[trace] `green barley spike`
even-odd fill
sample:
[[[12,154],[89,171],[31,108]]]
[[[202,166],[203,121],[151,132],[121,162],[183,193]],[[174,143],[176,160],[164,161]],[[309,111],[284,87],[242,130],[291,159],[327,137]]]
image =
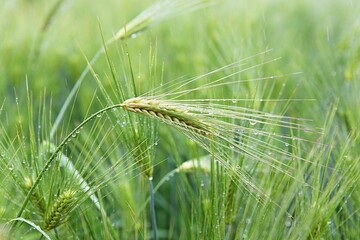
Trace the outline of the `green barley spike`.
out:
[[[39,192],[39,191],[36,190],[32,192],[31,196],[31,200],[33,204],[37,209],[41,216],[43,216],[45,213],[45,203],[44,199]],[[31,178],[30,178],[25,178],[25,189],[29,191],[33,184],[33,182]]]
[[[235,182],[231,179],[227,190],[226,199],[225,218],[225,223],[228,225],[233,223],[235,219],[235,215],[233,211],[235,202],[236,192],[237,186]]]
[[[57,227],[63,223],[66,219],[75,199],[75,194],[77,193],[73,190],[67,190],[59,196],[46,216],[44,220],[44,231],[48,231]]]

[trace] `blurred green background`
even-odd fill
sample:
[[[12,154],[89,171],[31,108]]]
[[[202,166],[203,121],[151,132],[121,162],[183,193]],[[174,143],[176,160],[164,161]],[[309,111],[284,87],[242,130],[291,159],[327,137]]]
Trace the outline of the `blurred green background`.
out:
[[[120,49],[126,45],[130,54],[135,76],[140,76],[139,81],[146,81],[149,62],[149,54],[156,54],[158,63],[155,67],[161,70],[164,66],[164,79],[173,79],[183,76],[200,74],[242,58],[251,56],[268,49],[273,49],[270,56],[282,58],[267,71],[271,74],[301,72],[297,94],[302,98],[317,98],[317,104],[327,106],[338,99],[345,109],[351,103],[354,110],[359,109],[357,93],[359,78],[359,3],[355,1],[309,1],[291,2],[279,0],[257,0],[252,2],[242,1],[214,1],[209,7],[171,18],[138,36],[110,48],[111,59],[121,76],[128,63]],[[24,92],[26,77],[28,80],[30,89],[36,97],[46,88],[47,96],[52,96],[54,114],[61,107],[68,93],[86,66],[85,56],[90,59],[102,45],[101,34],[107,39],[111,38],[115,32],[154,1],[108,1],[104,3],[91,3],[84,1],[6,1],[1,2],[0,73],[0,93],[10,106],[15,92],[20,99]],[[97,86],[89,73],[86,82],[79,93],[79,102],[85,101]],[[93,66],[106,86],[110,84],[106,76],[109,72],[103,57]],[[54,15],[50,14],[56,3],[61,3]],[[354,118],[350,124],[358,124]],[[344,115],[349,110],[344,109]]]
[[[304,99],[304,101],[293,101],[286,109],[286,115],[311,119],[313,127],[323,127],[329,112],[335,111],[334,121],[325,130],[328,138],[336,134],[334,152],[330,154],[331,159],[337,159],[336,155],[347,143],[348,134],[359,131],[360,116],[360,1],[344,0],[297,1],[275,0],[263,0],[245,1],[233,0],[221,1],[213,0],[205,7],[175,14],[170,13],[167,19],[158,22],[133,38],[118,41],[108,47],[109,56],[121,84],[131,77],[129,61],[140,94],[151,90],[151,77],[159,85],[170,80],[195,76],[271,49],[269,53],[248,60],[249,66],[259,64],[265,60],[281,59],[240,74],[243,79],[252,79],[263,76],[287,75],[274,83],[274,87],[270,90],[266,84],[247,83],[235,89],[229,88],[218,94],[224,97],[231,95],[240,98],[267,98]],[[73,1],[69,0],[0,0],[0,119],[9,135],[16,133],[13,122],[37,122],[40,118],[38,112],[44,102],[51,103],[52,123],[59,112],[72,88],[88,64],[86,59],[91,59],[103,45],[102,36],[107,41],[122,27],[156,1],[144,0]],[[74,101],[73,112],[67,111],[64,123],[70,130],[84,119],[88,112],[94,112],[102,107],[98,102],[90,103],[95,93],[100,92],[93,76],[88,73]],[[164,141],[157,149],[160,159],[176,159],[180,162],[189,159],[189,144],[183,141],[185,138],[164,130],[160,130],[160,138]],[[158,205],[158,216],[160,228],[166,229],[169,219],[174,220],[174,216],[185,204],[176,209],[166,210],[167,202],[175,201],[171,184],[163,189]],[[93,66],[95,71],[109,95],[115,87],[105,56],[103,54]],[[351,209],[355,211],[349,214],[349,236],[355,236],[360,231],[353,228],[359,223],[359,187],[353,190]],[[33,97],[34,119],[28,119],[26,81]],[[161,177],[174,168],[175,162],[166,162],[155,169]],[[349,156],[359,160],[359,140],[350,143]],[[218,93],[202,91],[196,97],[209,98]],[[178,151],[172,157],[170,152],[175,145]],[[174,233],[180,233],[184,226],[174,229]],[[271,103],[263,108],[267,110],[272,109]],[[342,239],[337,235],[333,239]],[[18,101],[19,114],[16,107]]]

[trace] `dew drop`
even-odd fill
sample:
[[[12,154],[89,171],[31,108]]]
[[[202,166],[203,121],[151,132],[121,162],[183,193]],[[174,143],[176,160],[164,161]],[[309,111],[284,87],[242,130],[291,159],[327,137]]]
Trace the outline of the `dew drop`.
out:
[[[135,34],[131,34],[130,37],[131,38],[136,38],[138,35],[138,33],[133,33]],[[128,53],[127,54],[128,56]]]
[[[285,226],[288,228],[291,227],[292,224],[290,220],[289,220],[285,222]]]
[[[232,103],[236,103],[237,101],[238,100],[234,99],[233,98]]]
[[[257,124],[257,121],[253,121],[249,120],[250,125],[254,126],[255,125]]]
[[[285,143],[285,146],[288,147],[289,145],[289,143]]]
[[[100,118],[102,115],[101,114],[97,114],[96,117]]]
[[[11,172],[14,168],[14,165],[13,164],[9,164],[8,167],[8,168]]]

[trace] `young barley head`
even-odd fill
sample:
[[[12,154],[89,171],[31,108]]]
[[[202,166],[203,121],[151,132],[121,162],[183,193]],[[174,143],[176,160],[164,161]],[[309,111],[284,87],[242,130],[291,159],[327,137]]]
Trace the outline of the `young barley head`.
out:
[[[48,231],[57,227],[65,221],[69,214],[69,212],[74,205],[76,192],[72,190],[68,190],[64,192],[58,197],[48,213],[47,213],[45,218],[44,221],[44,231]]]
[[[152,27],[157,24],[171,17],[176,16],[185,12],[189,12],[205,6],[207,5],[206,0],[191,0],[177,1],[163,0],[159,0],[152,5],[147,8],[138,15],[117,32],[114,37],[110,39],[108,43],[121,39],[125,39],[129,37],[135,37],[139,34],[147,29]]]
[[[36,190],[32,192],[31,196],[31,200],[33,204],[37,209],[40,215],[43,216],[45,212],[45,201],[44,199],[39,192],[37,188]],[[28,178],[25,178],[25,188],[28,192],[30,190],[33,184],[33,183],[32,179],[27,177]]]
[[[211,127],[204,122],[196,116],[191,114],[184,108],[179,107],[169,104],[164,101],[149,98],[141,97],[133,98],[124,101],[122,105],[124,109],[130,111],[152,117],[156,118],[169,124],[177,126],[183,128],[188,129],[201,135],[206,135],[211,134]]]

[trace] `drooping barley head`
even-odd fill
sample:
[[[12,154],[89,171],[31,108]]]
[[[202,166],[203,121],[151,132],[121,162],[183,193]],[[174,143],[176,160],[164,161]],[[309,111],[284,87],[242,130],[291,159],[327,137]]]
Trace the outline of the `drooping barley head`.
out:
[[[136,98],[132,98],[125,101],[122,104],[125,110],[131,111],[137,113],[156,118],[171,125],[174,125],[183,128],[188,129],[202,135],[207,135],[211,134],[211,130],[210,126],[194,115],[190,113],[184,108],[175,107],[172,105],[165,102],[167,101],[162,101],[154,99],[142,97],[138,97]]]

